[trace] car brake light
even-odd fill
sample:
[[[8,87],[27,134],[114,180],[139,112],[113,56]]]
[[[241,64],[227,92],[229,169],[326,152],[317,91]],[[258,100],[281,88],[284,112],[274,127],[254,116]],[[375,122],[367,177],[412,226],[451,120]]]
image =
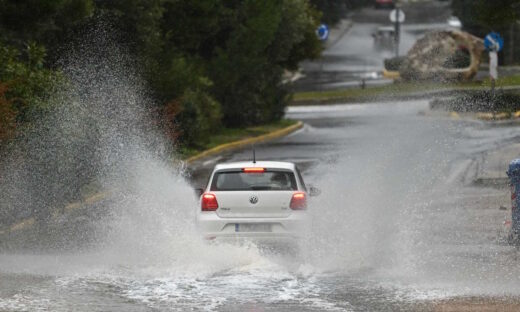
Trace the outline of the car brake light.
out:
[[[306,209],[307,204],[306,195],[304,192],[295,192],[292,197],[290,204],[290,208],[294,210],[302,210]]]
[[[215,195],[211,193],[205,193],[202,195],[201,204],[201,210],[204,211],[214,211],[218,209],[218,204],[217,199]]]
[[[261,173],[265,172],[265,168],[257,167],[251,167],[247,168],[244,168],[242,169],[244,173]]]

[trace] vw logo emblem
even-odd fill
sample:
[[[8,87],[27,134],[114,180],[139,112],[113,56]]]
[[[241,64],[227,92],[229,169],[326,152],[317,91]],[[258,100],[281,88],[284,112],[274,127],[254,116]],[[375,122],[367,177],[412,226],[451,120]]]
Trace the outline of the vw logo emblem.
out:
[[[258,197],[253,195],[253,196],[250,197],[249,200],[251,204],[256,204],[258,201]]]

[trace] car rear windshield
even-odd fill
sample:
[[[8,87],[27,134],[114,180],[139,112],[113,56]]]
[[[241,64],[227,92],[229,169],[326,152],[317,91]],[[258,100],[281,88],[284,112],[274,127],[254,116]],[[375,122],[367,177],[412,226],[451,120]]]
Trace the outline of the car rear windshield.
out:
[[[211,191],[233,191],[256,190],[277,190],[281,191],[288,190],[297,190],[297,185],[294,174],[293,172],[288,171],[266,170],[265,172],[257,173],[245,173],[241,171],[232,171],[216,172],[213,179],[211,187]]]

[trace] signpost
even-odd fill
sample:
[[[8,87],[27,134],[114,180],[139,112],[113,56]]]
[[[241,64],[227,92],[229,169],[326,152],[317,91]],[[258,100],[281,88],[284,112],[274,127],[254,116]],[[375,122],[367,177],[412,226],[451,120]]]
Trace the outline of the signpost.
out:
[[[491,83],[491,91],[494,92],[495,87],[495,83],[498,78],[498,57],[497,53],[503,49],[504,41],[502,37],[496,32],[490,32],[484,39],[484,43],[485,47],[489,52],[489,71]]]
[[[329,34],[329,30],[327,25],[326,24],[322,24],[317,28],[316,32],[317,36],[320,41],[325,42],[328,38]],[[323,68],[323,61],[321,57],[320,58],[320,66],[319,75],[321,81],[321,79]],[[322,83],[320,80],[320,91],[322,91]]]
[[[395,31],[394,39],[395,41],[395,52],[397,58],[399,55],[400,29],[400,24],[404,22],[405,20],[405,15],[403,11],[398,7],[395,8],[397,9],[392,10],[389,15],[389,17],[390,21],[394,23]]]
[[[316,32],[319,39],[319,40],[324,41],[328,39],[329,31],[328,26],[325,24],[321,24],[318,28]]]

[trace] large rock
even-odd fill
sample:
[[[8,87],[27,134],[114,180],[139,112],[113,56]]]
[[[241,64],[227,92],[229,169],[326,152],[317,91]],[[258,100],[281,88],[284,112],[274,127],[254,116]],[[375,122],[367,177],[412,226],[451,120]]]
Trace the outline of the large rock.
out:
[[[475,76],[478,70],[484,48],[483,40],[465,32],[451,30],[449,31],[439,31],[428,33],[422,38],[418,40],[408,53],[399,70],[401,78],[408,81],[415,80],[435,80],[439,81],[456,80],[470,80]]]

